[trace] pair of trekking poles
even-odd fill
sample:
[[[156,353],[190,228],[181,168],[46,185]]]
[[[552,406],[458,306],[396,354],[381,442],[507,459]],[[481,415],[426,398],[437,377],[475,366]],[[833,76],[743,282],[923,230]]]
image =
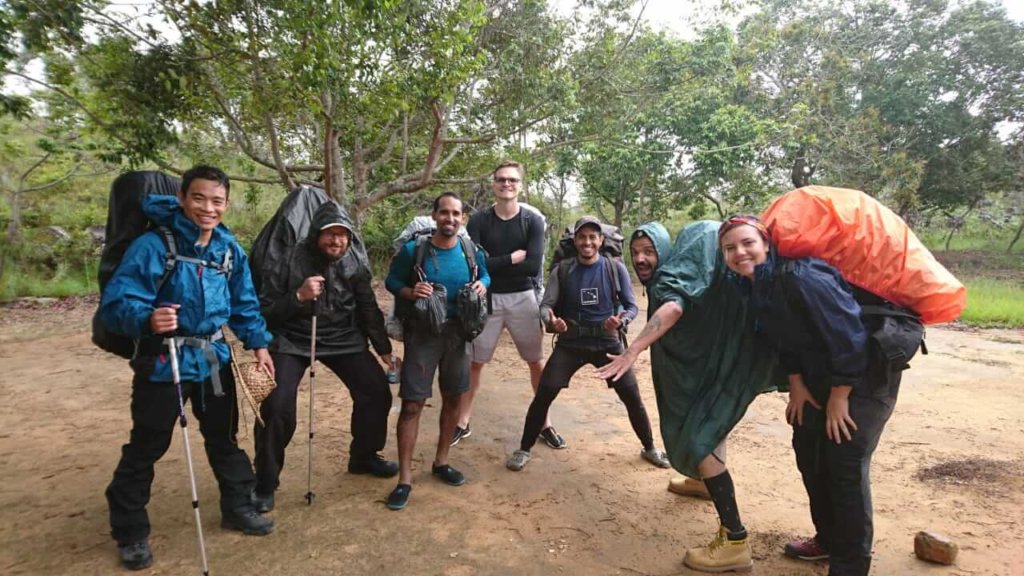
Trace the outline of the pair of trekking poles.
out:
[[[195,519],[202,571],[204,576],[209,576],[209,571],[199,507],[198,495],[191,451],[178,358],[178,346],[176,338],[173,334],[166,338],[169,351],[173,382],[175,386],[179,405],[179,424],[181,428],[191,491],[191,501]],[[318,298],[313,298],[310,362],[310,387],[307,492],[305,496],[308,505],[312,505],[315,495],[312,490],[312,474],[314,427],[313,387],[315,375],[315,353],[318,309],[319,305]]]

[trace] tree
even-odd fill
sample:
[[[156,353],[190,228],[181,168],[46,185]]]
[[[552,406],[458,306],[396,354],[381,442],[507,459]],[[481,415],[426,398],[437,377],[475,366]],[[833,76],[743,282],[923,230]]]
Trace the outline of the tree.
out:
[[[239,154],[245,159],[236,180],[292,186],[301,183],[321,185],[348,206],[358,222],[375,203],[396,195],[415,193],[437,183],[447,168],[477,149],[488,148],[544,119],[552,98],[536,88],[551,85],[552,66],[516,69],[495,58],[549,50],[557,37],[543,3],[458,0],[367,3],[337,0],[315,4],[285,0],[238,0],[214,3],[168,1],[150,6],[149,19],[119,19],[101,2],[72,2],[83,23],[103,33],[77,37],[51,22],[51,30],[62,30],[51,43],[25,44],[22,50],[47,55],[52,65],[63,55],[64,75],[48,67],[45,80],[8,66],[6,73],[30,79],[75,104],[94,126],[122,143],[118,153],[132,164],[151,160],[166,169],[181,173],[180,161],[208,142],[218,142],[223,156]],[[521,79],[523,90],[507,89],[509,78]],[[531,47],[538,37],[546,40],[539,51]],[[25,2],[23,7],[31,12],[36,4]],[[515,27],[524,21],[530,25],[523,31]]]

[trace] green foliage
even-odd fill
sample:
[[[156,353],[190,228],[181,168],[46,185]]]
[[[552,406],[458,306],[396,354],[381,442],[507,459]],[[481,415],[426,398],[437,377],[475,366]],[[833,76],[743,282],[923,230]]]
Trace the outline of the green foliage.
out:
[[[972,279],[967,282],[968,296],[967,306],[960,320],[970,325],[987,326],[999,326],[1013,328],[1024,328],[1024,284],[1020,281],[1015,282],[1003,281],[987,278]]]

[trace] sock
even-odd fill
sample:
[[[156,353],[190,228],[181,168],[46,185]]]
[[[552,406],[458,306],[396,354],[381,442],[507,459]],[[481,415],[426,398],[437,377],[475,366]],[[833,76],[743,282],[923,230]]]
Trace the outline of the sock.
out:
[[[717,510],[721,524],[729,531],[728,540],[740,540],[746,537],[746,531],[741,521],[735,497],[734,485],[728,470],[716,476],[703,479]]]

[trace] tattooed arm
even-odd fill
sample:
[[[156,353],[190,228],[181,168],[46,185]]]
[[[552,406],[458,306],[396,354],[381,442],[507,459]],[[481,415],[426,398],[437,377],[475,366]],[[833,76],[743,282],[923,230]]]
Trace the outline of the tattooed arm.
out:
[[[661,305],[647,323],[642,331],[625,352],[621,355],[608,354],[611,362],[596,370],[596,375],[602,379],[609,379],[616,381],[631,368],[639,354],[655,342],[678,322],[683,314],[683,309],[678,302],[670,301]]]

